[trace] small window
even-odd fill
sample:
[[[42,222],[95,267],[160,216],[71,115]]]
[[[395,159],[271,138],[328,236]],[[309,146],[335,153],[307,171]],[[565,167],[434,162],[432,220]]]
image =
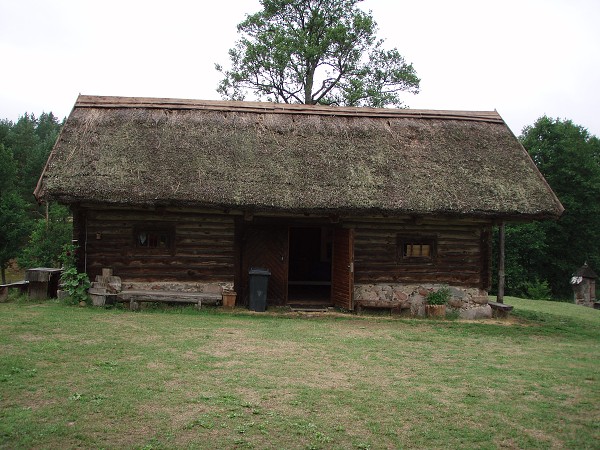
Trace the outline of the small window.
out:
[[[151,250],[155,250],[159,252],[170,252],[174,249],[175,231],[172,226],[139,226],[134,229],[135,248],[138,248]]]
[[[406,236],[398,236],[398,254],[400,262],[430,262],[434,260],[436,249],[436,237]]]

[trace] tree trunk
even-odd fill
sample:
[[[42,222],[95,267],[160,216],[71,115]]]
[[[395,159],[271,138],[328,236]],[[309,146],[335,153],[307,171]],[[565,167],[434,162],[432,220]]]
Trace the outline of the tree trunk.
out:
[[[6,284],[6,277],[5,268],[3,267],[0,268],[1,274],[1,276],[2,284]]]
[[[314,84],[314,75],[315,69],[313,68],[311,63],[307,61],[307,70],[305,83],[304,90],[304,104],[314,104],[312,97],[313,88]]]

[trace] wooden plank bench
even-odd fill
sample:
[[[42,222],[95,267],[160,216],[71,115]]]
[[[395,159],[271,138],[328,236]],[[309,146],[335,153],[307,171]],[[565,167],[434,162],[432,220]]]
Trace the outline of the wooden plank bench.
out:
[[[492,308],[492,313],[493,317],[503,318],[508,317],[509,313],[513,310],[513,306],[502,303],[496,302],[488,301],[488,305]]]
[[[218,294],[191,292],[165,291],[161,290],[126,290],[118,293],[116,296],[116,302],[129,302],[131,310],[138,310],[141,302],[181,303],[196,304],[197,308],[201,308],[203,302],[214,304],[222,300],[222,295]]]
[[[5,301],[8,297],[9,289],[19,289],[22,294],[26,294],[28,288],[29,282],[25,280],[0,285],[0,301]]]
[[[389,309],[390,316],[394,310],[399,310],[400,308],[398,302],[379,300],[357,300],[355,303],[355,309],[357,314],[361,314],[365,308],[382,309]]]

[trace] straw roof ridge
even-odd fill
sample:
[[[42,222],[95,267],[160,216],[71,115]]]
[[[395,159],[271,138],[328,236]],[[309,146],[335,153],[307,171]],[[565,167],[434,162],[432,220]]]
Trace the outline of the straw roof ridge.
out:
[[[227,101],[193,100],[188,99],[94,96],[80,95],[75,105],[76,108],[138,108],[153,109],[230,111],[254,113],[304,114],[341,116],[342,115],[373,117],[399,117],[442,118],[461,120],[467,120],[486,121],[502,123],[502,119],[496,111],[458,111],[391,108],[346,107],[319,105],[293,104],[266,102]]]
[[[308,105],[286,105],[263,103],[80,96],[66,122],[48,161],[35,193],[38,198],[54,199],[67,203],[84,202],[129,205],[150,205],[165,204],[270,211],[370,214],[442,214],[522,218],[558,217],[562,212],[562,206],[522,147],[497,112],[472,112],[328,107]]]

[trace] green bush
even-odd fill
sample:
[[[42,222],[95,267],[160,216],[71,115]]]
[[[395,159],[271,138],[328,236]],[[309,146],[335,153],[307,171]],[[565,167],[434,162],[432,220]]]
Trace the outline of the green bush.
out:
[[[451,297],[450,289],[446,285],[435,291],[431,292],[427,295],[426,300],[429,305],[443,305],[447,304]]]
[[[61,275],[61,283],[62,289],[66,291],[69,296],[68,303],[74,304],[78,304],[82,302],[89,303],[90,299],[88,295],[87,291],[91,285],[87,273],[78,273],[75,262],[75,255],[77,248],[74,244],[65,244],[59,258],[63,266],[63,271]]]
[[[547,300],[552,298],[552,294],[551,289],[548,282],[545,280],[540,281],[537,277],[533,282],[529,281],[523,283],[524,292],[527,299],[528,298],[538,300]]]

